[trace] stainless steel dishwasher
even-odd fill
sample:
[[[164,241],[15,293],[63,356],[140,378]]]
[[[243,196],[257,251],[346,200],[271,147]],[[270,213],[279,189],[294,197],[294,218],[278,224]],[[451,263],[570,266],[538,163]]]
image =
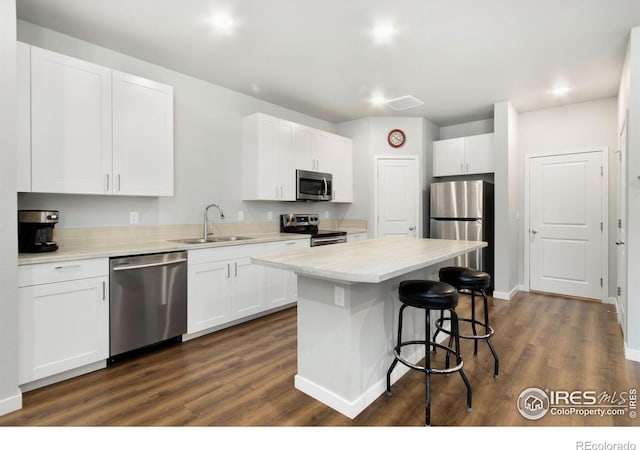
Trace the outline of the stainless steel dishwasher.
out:
[[[187,327],[187,251],[116,258],[110,258],[110,302],[109,306],[110,328],[110,363],[126,353],[173,339],[180,340]]]

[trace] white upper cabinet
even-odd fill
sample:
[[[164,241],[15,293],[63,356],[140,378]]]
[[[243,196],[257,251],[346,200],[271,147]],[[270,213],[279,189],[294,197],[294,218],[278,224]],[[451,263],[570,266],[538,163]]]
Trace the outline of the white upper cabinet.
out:
[[[262,200],[295,201],[295,163],[293,150],[294,140],[294,123],[260,113],[243,118],[242,167],[242,200]]]
[[[111,69],[35,47],[31,47],[31,188],[35,192],[102,194],[108,192],[108,178],[111,172]]]
[[[30,53],[31,49],[29,45],[22,42],[17,41],[16,56],[17,54],[16,67],[17,122],[17,192],[31,192],[31,96],[30,77],[31,57]]]
[[[341,136],[332,135],[330,147],[331,157],[331,168],[329,171],[333,176],[333,202],[349,203],[353,202],[353,159],[352,140]]]
[[[260,113],[256,113],[243,118],[242,193],[242,200],[296,201],[295,183],[296,169],[331,173],[333,177],[335,202],[351,202],[353,194],[352,153],[352,143],[351,139]]]
[[[18,43],[18,190],[35,192],[156,196],[173,196],[173,91],[172,87],[46,50]],[[24,55],[31,51],[30,70]]]
[[[113,92],[113,161],[114,193],[122,195],[161,196],[173,196],[173,87],[114,70],[112,74]]]
[[[469,174],[490,173],[494,172],[494,160],[493,133],[436,141],[433,144],[433,176],[444,176]]]
[[[308,127],[302,125],[296,124],[294,138],[294,148],[296,163],[296,169],[330,173],[332,168],[331,152],[331,148],[334,135],[330,133]]]

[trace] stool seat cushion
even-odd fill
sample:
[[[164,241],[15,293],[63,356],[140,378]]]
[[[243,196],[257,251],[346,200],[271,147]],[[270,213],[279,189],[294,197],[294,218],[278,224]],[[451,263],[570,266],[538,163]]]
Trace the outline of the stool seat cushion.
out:
[[[400,283],[399,290],[399,298],[401,302],[414,307],[428,309],[443,309],[456,308],[458,301],[458,294],[456,288],[449,284],[437,281],[427,280],[405,280]]]
[[[445,267],[440,269],[439,274],[440,281],[446,283],[450,284],[458,289],[482,290],[488,288],[492,282],[489,274],[484,272],[479,271],[464,267]]]

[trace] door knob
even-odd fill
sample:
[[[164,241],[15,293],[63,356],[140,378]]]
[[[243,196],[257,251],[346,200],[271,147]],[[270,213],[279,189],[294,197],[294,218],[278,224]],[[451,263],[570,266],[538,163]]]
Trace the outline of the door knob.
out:
[[[415,227],[413,226],[409,226],[409,230],[412,231],[416,230],[415,229]]]
[[[624,245],[624,242],[620,241],[615,243],[617,244],[615,245]]]
[[[534,229],[533,230],[532,228],[531,233],[535,235],[536,233],[537,235],[538,231]]]

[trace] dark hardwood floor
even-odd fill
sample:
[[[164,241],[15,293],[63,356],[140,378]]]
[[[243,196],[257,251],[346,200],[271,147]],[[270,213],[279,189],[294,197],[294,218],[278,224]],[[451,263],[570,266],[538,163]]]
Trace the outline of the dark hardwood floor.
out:
[[[0,426],[364,426],[422,426],[424,422],[424,382],[421,374],[412,370],[394,385],[392,396],[382,395],[353,421],[294,388],[293,379],[296,372],[296,308],[287,310],[197,339],[123,361],[106,369],[23,394],[23,410],[0,417]],[[640,422],[626,414],[622,416],[547,416],[535,421],[522,418],[516,407],[517,398],[525,388],[534,387],[551,390],[589,390],[612,393],[640,389],[640,364],[625,360],[621,333],[613,306],[599,303],[531,293],[519,293],[512,301],[491,300],[491,319],[496,332],[493,341],[500,357],[500,377],[496,380],[492,377],[493,362],[486,344],[481,341],[477,358],[472,357],[472,342],[463,342],[464,367],[473,387],[473,412],[466,413],[464,386],[459,376],[433,376],[432,425],[442,426],[638,426]],[[461,298],[459,314],[463,316],[469,302]]]

